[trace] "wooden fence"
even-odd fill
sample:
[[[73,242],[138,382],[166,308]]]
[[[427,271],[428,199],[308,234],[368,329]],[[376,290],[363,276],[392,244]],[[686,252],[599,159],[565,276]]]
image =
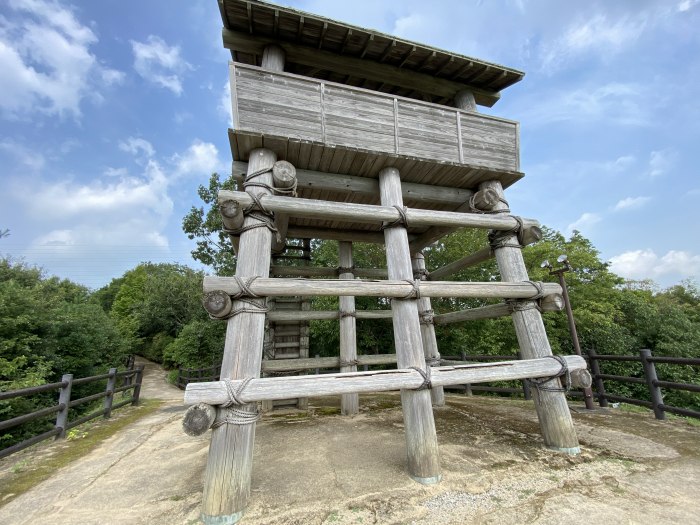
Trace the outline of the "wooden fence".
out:
[[[664,420],[666,412],[678,415],[700,419],[700,412],[686,408],[671,406],[663,403],[663,389],[700,393],[700,384],[671,382],[658,379],[655,363],[686,366],[700,366],[700,358],[654,357],[649,349],[642,349],[638,355],[599,355],[593,350],[587,351],[595,390],[594,395],[598,400],[601,407],[608,407],[608,401],[628,403],[653,409],[656,419]],[[650,400],[637,399],[611,394],[606,389],[604,381],[641,384],[646,385],[649,391]],[[600,363],[605,361],[612,362],[638,362],[641,366],[639,377],[622,376],[601,373]]]
[[[54,428],[24,440],[0,451],[0,458],[4,457],[51,437],[61,438],[65,437],[68,430],[97,417],[109,418],[112,411],[128,404],[137,405],[139,400],[143,373],[143,366],[118,372],[116,368],[111,368],[106,374],[74,379],[72,374],[64,374],[60,382],[53,383],[11,391],[0,392],[0,401],[20,397],[25,397],[45,392],[58,391],[58,404],[0,422],[0,431],[15,427],[25,423],[56,414]],[[71,391],[73,386],[82,385],[106,380],[106,386],[105,391],[77,399],[71,399]],[[80,405],[94,401],[100,399],[104,399],[102,409],[93,412],[70,421],[69,414],[70,409]],[[125,393],[131,389],[131,396],[114,404],[114,395],[121,392]],[[122,379],[122,386],[117,386],[118,379]]]

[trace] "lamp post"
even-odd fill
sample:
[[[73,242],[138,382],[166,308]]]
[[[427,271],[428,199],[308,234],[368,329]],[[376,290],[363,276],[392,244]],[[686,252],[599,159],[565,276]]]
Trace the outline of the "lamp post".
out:
[[[567,257],[564,253],[557,258],[557,263],[561,266],[554,268],[547,259],[541,263],[541,267],[548,269],[550,275],[557,275],[562,291],[568,323],[574,349],[577,355],[582,356],[582,355],[570,301],[567,287],[564,276],[564,273],[572,269]],[[590,410],[594,409],[594,403],[592,391],[590,387],[583,388],[586,409]]]

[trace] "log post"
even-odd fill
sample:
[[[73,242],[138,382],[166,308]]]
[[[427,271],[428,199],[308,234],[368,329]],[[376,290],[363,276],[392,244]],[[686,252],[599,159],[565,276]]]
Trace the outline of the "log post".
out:
[[[213,429],[206,468],[201,519],[207,525],[235,524],[241,519],[249,499],[255,431],[255,422],[244,424],[225,423],[224,419],[234,415],[233,409],[220,407],[217,411],[217,418],[224,423]],[[264,308],[253,312],[250,304],[235,299],[233,309],[245,310],[227,319],[227,327],[221,371],[221,379],[242,379],[259,377],[260,373],[265,327]],[[260,276],[267,277],[270,271],[272,232],[268,227],[255,227],[242,232],[235,276],[243,279]],[[266,169],[270,170],[256,177],[256,182],[272,185],[271,169],[276,159],[274,152],[266,149],[255,149],[250,154],[248,173],[252,174]],[[260,219],[250,215],[245,218],[244,227],[260,225]],[[257,411],[256,403],[239,406],[237,410],[252,413]],[[256,193],[269,194],[269,189],[254,187]]]
[[[642,349],[640,352],[640,357],[644,372],[647,385],[650,393],[650,397],[655,418],[659,420],[666,420],[665,413],[663,409],[663,398],[661,390],[658,384],[658,378],[654,363],[649,359],[651,356],[651,350],[647,349]]]
[[[456,93],[454,98],[455,106],[466,111],[477,112],[476,107],[475,98],[473,92],[469,90],[465,89],[460,91]]]
[[[61,381],[66,384],[60,388],[58,402],[59,406],[63,406],[63,408],[57,412],[55,427],[58,429],[61,428],[60,433],[56,435],[56,439],[65,438],[68,419],[69,409],[71,394],[73,374],[64,374]]]
[[[104,418],[110,418],[113,402],[114,395],[114,391],[116,387],[116,379],[117,368],[110,368],[108,372],[109,374],[107,381],[105,396],[103,406],[103,414]]]
[[[422,297],[417,302],[418,306],[421,334],[425,358],[427,366],[440,366],[440,355],[437,343],[434,324],[434,313],[432,309],[430,298]],[[412,265],[414,273],[414,279],[425,281],[427,276],[424,257],[421,252],[413,253],[412,260]],[[431,397],[433,406],[444,406],[445,402],[444,392],[444,388],[440,386],[436,386],[431,389]]]
[[[564,392],[557,392],[533,389],[532,393],[545,445],[550,449],[570,454],[580,454],[580,448]],[[546,333],[541,314],[533,301],[521,301],[521,307],[514,309],[512,316],[523,359],[530,359],[551,356],[552,352]],[[492,238],[492,246],[501,275],[501,280],[507,282],[529,281],[517,235],[513,232],[497,232]],[[496,209],[508,209],[500,181],[489,181],[481,184],[480,189],[490,188],[496,190],[503,202],[499,202]],[[561,382],[557,379],[545,383],[546,388],[561,388]],[[533,285],[533,296],[537,296],[537,291]]]
[[[340,350],[340,372],[357,372],[357,343],[355,309],[355,296],[339,296]],[[350,242],[340,241],[339,246],[339,279],[354,279],[353,266],[352,246]],[[359,413],[359,395],[355,393],[341,395],[341,414],[351,416]]]
[[[141,365],[136,368],[136,372],[135,383],[132,395],[132,406],[136,406],[139,404],[140,396],[141,389],[143,380],[143,374],[145,365]]]
[[[431,396],[428,390],[401,390],[401,396],[407,445],[408,469],[410,476],[421,484],[435,484],[441,479],[437,438],[431,403]],[[392,300],[393,324],[398,368],[416,368],[425,371],[426,367],[416,299]],[[384,230],[388,273],[389,279],[412,280],[413,275],[406,226],[399,224],[393,227],[390,223]],[[379,172],[380,197],[382,205],[403,207],[400,176],[397,168],[385,168]]]
[[[595,384],[599,404],[602,409],[608,407],[608,401],[606,397],[606,393],[603,380],[600,376],[601,374],[600,366],[595,349],[592,348],[588,350],[589,360],[589,364]]]

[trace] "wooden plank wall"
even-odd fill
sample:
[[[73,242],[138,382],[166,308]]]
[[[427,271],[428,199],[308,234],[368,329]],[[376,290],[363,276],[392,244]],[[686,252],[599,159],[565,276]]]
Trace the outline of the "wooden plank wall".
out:
[[[512,121],[463,111],[443,105],[427,103],[286,73],[275,73],[251,66],[236,63],[232,68],[232,101],[236,129],[269,137],[284,137],[341,147],[354,148],[390,155],[396,154],[431,160],[486,167],[499,170],[518,170],[518,124]]]

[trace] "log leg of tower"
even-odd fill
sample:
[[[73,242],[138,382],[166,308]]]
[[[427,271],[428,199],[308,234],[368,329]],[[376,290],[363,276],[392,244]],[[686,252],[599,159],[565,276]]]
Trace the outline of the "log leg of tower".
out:
[[[433,313],[430,298],[422,297],[417,301],[419,313],[421,333],[425,358],[427,366],[440,366],[440,358],[433,321]],[[414,278],[424,280],[426,279],[425,272],[426,268],[423,254],[419,252],[412,255],[412,263],[414,274]],[[436,386],[431,389],[432,406],[444,406],[445,403],[444,390],[443,386]]]
[[[544,442],[548,448],[570,454],[578,454],[580,449],[567,401],[564,393],[533,389],[532,392]],[[552,353],[540,312],[534,308],[513,311],[512,316],[521,352],[524,359],[540,358],[552,355]],[[503,246],[494,250],[502,281],[517,282],[529,280],[520,247],[515,246]],[[481,183],[480,188],[491,188],[497,191],[500,197],[504,197],[501,183],[497,181]],[[561,387],[559,378],[545,383],[549,387]],[[518,245],[517,235],[506,239],[507,244]],[[507,208],[507,204],[503,203],[498,205],[502,209]]]
[[[357,372],[356,361],[357,357],[355,303],[355,296],[339,296],[339,303],[340,317],[339,321],[340,329],[340,372]],[[353,268],[352,246],[350,242],[340,241],[339,246],[339,265],[340,269],[339,279],[354,279]],[[359,397],[357,393],[341,395],[341,414],[350,416],[359,413]]]
[[[210,525],[234,524],[240,520],[247,505],[250,491],[255,425],[249,424],[224,424],[213,429],[206,469],[201,517],[204,523]],[[266,316],[262,313],[242,312],[228,319],[221,373],[221,378],[242,379],[250,377],[257,378],[260,374]],[[269,277],[272,233],[267,227],[257,227],[241,233],[236,272],[237,276],[243,278],[255,276]],[[277,158],[271,150],[258,149],[251,152],[248,173],[256,172],[263,168],[271,168]],[[267,173],[255,178],[259,182],[271,184],[271,174]],[[257,409],[255,404],[248,404],[237,408],[244,411],[253,412]],[[245,303],[234,301],[233,308],[252,309]],[[256,218],[246,217],[244,227],[258,223]],[[231,409],[219,408],[219,419],[224,418]],[[255,187],[252,191],[267,193],[263,188]]]
[[[424,484],[438,483],[441,479],[437,438],[431,403],[431,395],[429,390],[402,390],[401,395],[407,447],[409,473],[414,480]],[[418,312],[418,301],[414,299],[396,300],[392,301],[393,324],[398,368],[403,369],[413,367],[426,370]],[[388,274],[388,279],[413,281],[413,274],[406,227],[398,226],[384,229]],[[385,168],[379,174],[381,204],[385,206],[403,206],[400,177],[397,168]]]

